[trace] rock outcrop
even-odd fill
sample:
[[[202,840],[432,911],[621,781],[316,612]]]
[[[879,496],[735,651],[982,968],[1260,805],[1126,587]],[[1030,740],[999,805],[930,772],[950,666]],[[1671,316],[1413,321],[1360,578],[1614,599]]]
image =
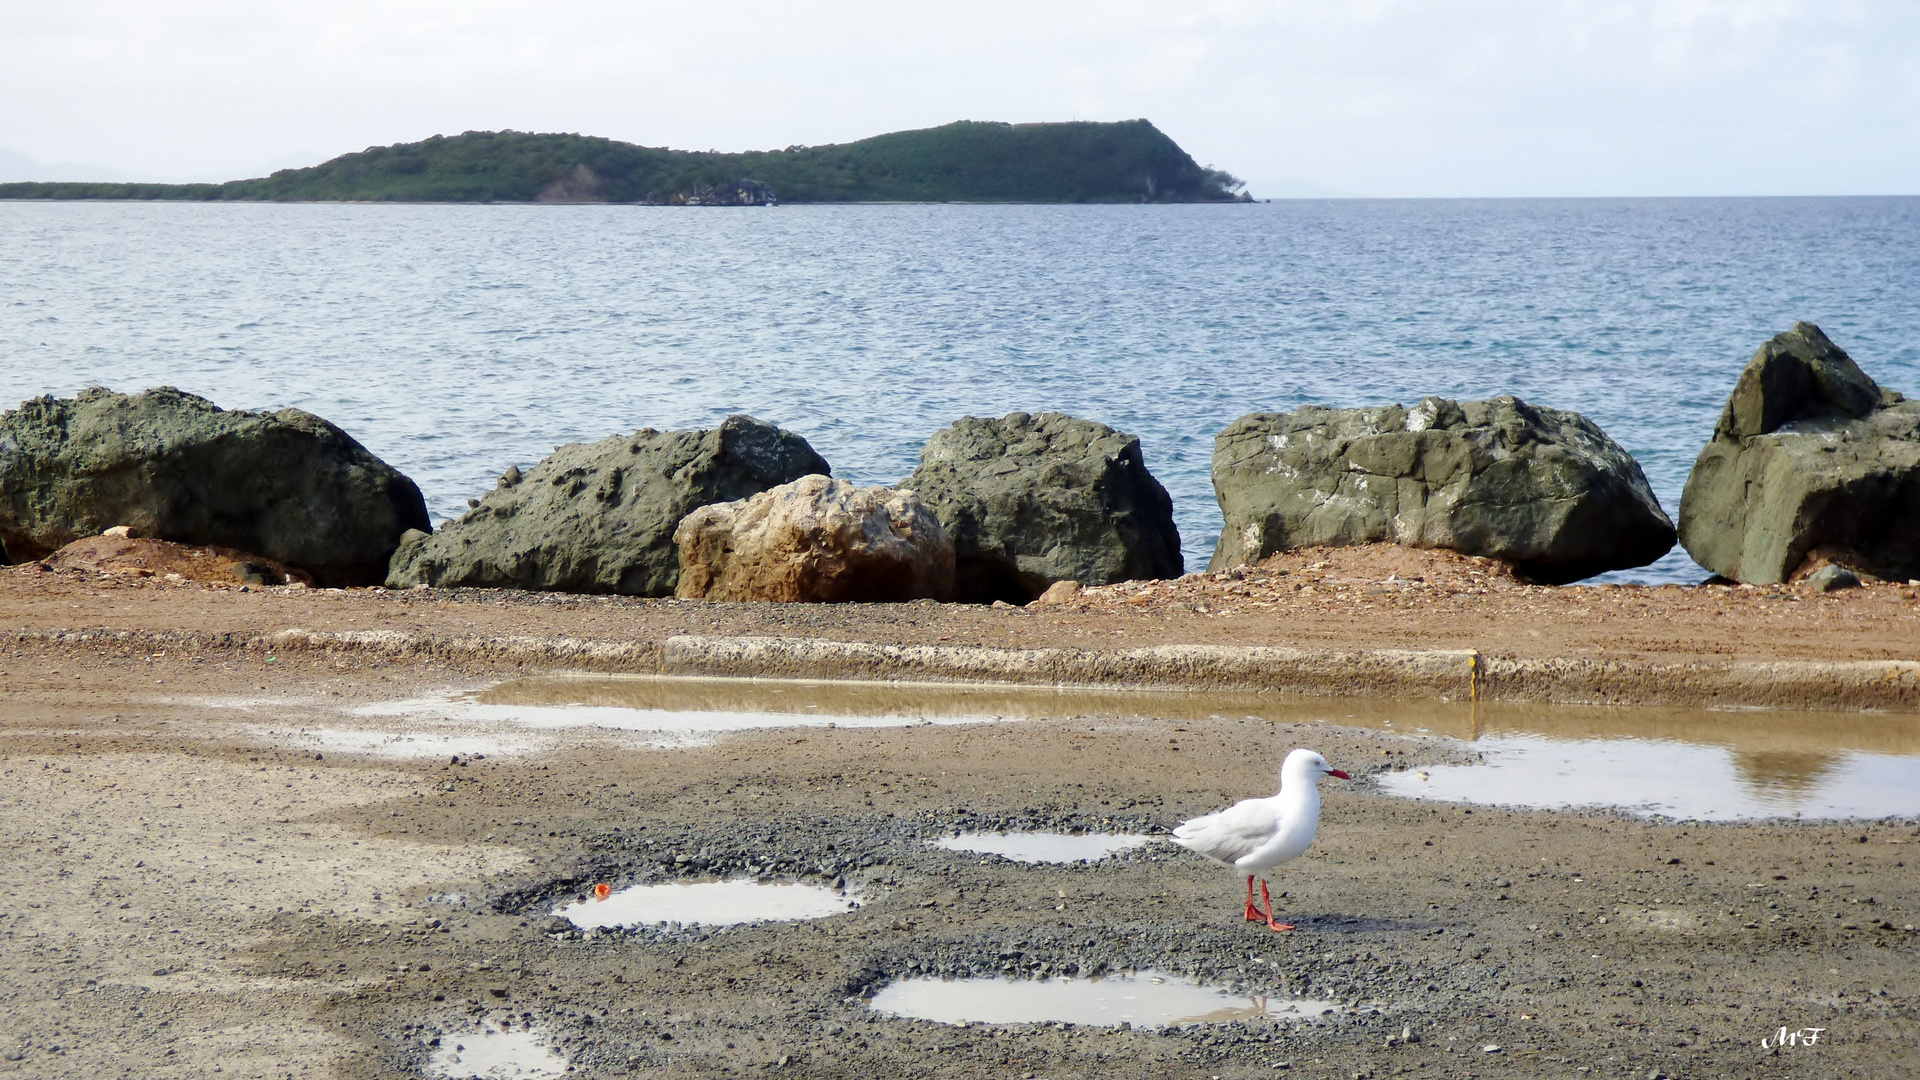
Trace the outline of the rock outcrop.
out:
[[[901,484],[920,495],[952,537],[956,554],[956,596],[961,602],[1026,604],[1063,579],[1096,586],[1124,580],[1178,577],[1184,570],[1170,497],[1144,465],[1138,439],[1105,425],[1057,413],[1031,414],[1016,412],[999,419],[967,417],[933,435],[922,450],[920,467]]]
[[[1882,579],[1905,580],[1920,576],[1920,404],[1881,388],[1817,327],[1804,322],[1764,344],[1742,372],[1709,441],[1698,456],[1687,481],[1680,506],[1679,540],[1696,562],[1725,577],[1753,584],[1780,583],[1826,562]]]
[[[704,506],[685,517],[674,534],[680,557],[679,598],[733,601],[824,602],[888,602],[951,598],[954,579],[954,547],[940,523],[910,490],[860,486],[814,474],[743,500]]]
[[[564,445],[527,472],[511,466],[470,512],[430,536],[410,536],[393,556],[388,586],[495,587],[659,597],[673,595],[680,566],[672,535],[682,519],[702,505],[745,498],[810,474],[827,474],[830,466],[801,437],[748,416],[735,414],[711,430],[663,432],[650,429],[593,443]]]
[[[1653,562],[1672,548],[1675,532],[1636,461],[1597,427],[1577,413],[1531,405],[1510,395],[1483,401],[1454,401],[1430,396],[1409,410],[1398,405],[1367,409],[1303,408],[1294,412],[1243,416],[1217,435],[1211,475],[1226,523],[1209,568],[1221,571],[1283,550],[1316,545],[1353,545],[1383,541],[1501,559],[1535,582],[1560,583]]]
[[[235,549],[307,571],[322,586],[378,585],[403,531],[429,527],[419,488],[329,422],[295,408],[266,413],[221,409],[205,399],[166,386],[130,396],[95,387],[71,399],[35,398],[0,418],[0,547],[8,561],[35,560],[115,525],[130,525],[137,536]]]

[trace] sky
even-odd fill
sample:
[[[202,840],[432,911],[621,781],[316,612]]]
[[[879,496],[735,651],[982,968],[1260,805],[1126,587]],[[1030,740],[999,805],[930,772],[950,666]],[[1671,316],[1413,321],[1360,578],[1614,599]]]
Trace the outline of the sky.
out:
[[[1910,0],[1309,0],[826,2],[721,5],[645,0],[60,0],[0,0],[0,178],[223,179],[253,176],[363,148],[467,130],[567,131],[684,149],[740,150],[838,142],[961,119],[1022,121],[1150,119],[1200,161],[1243,176],[1256,196],[1327,195],[1391,197],[1920,194],[1920,4]]]

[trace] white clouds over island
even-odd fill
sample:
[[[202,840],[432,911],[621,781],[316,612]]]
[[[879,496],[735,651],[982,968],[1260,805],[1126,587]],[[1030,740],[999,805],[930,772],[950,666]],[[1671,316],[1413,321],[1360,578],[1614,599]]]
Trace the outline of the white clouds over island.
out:
[[[1920,183],[1920,8],[1887,0],[1290,0],[1270,2],[697,5],[595,0],[338,3],[74,0],[58,5],[0,3],[0,145],[44,161],[87,161],[158,178],[226,178],[373,145],[471,129],[567,130],[683,149],[746,149],[833,142],[964,118],[1022,120],[1149,118],[1199,158],[1278,191],[1291,182],[1365,195],[1617,195],[1913,193]]]

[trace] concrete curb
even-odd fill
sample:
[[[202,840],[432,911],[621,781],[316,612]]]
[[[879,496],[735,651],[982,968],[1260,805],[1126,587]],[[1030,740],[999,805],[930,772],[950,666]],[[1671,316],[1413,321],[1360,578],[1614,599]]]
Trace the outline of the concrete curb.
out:
[[[678,636],[665,641],[661,670],[668,673],[776,677],[903,679],[1203,688],[1329,696],[1349,695],[1578,704],[1677,705],[1920,712],[1920,661],[1784,661],[1669,664],[1602,660],[1501,658],[1466,650],[1383,650],[1319,651],[1269,647],[1171,646],[1109,651],[1052,649],[1017,650],[948,646],[893,646],[787,638]]]
[[[1705,662],[1666,664],[1619,660],[1488,658],[1483,691],[1489,700],[1628,705],[1662,705],[1805,710],[1874,710],[1894,712],[1920,712],[1920,662],[1899,660],[1873,661],[1826,661],[1804,660]]]
[[[186,631],[69,630],[17,631],[0,638],[15,645],[74,646],[186,651],[305,652],[368,654],[387,659],[435,659],[450,662],[515,662],[579,667],[592,670],[653,672],[659,668],[660,648],[656,642],[540,637],[527,635],[442,637],[394,631],[317,631],[290,629],[269,634],[205,633]]]
[[[178,631],[72,630],[14,631],[0,640],[18,645],[178,651],[318,652],[361,655],[396,660],[525,664],[614,672],[773,678],[848,679],[1237,690],[1325,697],[1361,695],[1421,699],[1587,704],[1743,707],[1809,710],[1873,710],[1920,713],[1920,662],[1783,660],[1663,664],[1629,660],[1497,657],[1466,650],[1316,650],[1246,646],[1161,646],[1122,650],[1004,649],[965,646],[902,646],[772,636],[673,636],[662,642],[520,636],[435,636],[394,631],[286,631],[259,635]]]
[[[1476,654],[1469,651],[1387,650],[1324,652],[1272,647],[1164,646],[1122,650],[1004,649],[961,646],[898,646],[791,638],[674,636],[664,642],[661,671],[672,674],[815,678],[901,679],[1059,685],[1197,688],[1292,692],[1321,696],[1360,694],[1403,697],[1433,696],[1462,701],[1471,695]]]

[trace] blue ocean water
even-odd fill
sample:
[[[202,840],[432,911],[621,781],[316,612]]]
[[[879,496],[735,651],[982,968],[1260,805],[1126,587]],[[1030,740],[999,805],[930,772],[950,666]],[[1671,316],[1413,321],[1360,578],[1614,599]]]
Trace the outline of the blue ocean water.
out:
[[[1587,414],[1638,457],[1669,512],[1742,364],[1765,339],[1800,318],[1818,323],[1884,385],[1920,392],[1920,198],[1803,199],[1294,201],[1226,206],[793,206],[770,209],[502,206],[0,203],[0,404],[99,385],[130,391],[170,383],[234,408],[302,407],[333,421],[420,483],[436,520],[456,515],[509,464],[531,465],[558,444],[655,427],[704,426],[742,410],[800,432],[848,479],[892,484],[909,472],[927,435],[961,415],[1061,409],[1139,434],[1149,467],[1171,491],[1190,569],[1203,568],[1220,528],[1208,474],[1213,434],[1240,414],[1312,404],[1352,405],[1506,394]],[[1662,562],[1611,580],[1692,581],[1705,575],[1678,548]]]

